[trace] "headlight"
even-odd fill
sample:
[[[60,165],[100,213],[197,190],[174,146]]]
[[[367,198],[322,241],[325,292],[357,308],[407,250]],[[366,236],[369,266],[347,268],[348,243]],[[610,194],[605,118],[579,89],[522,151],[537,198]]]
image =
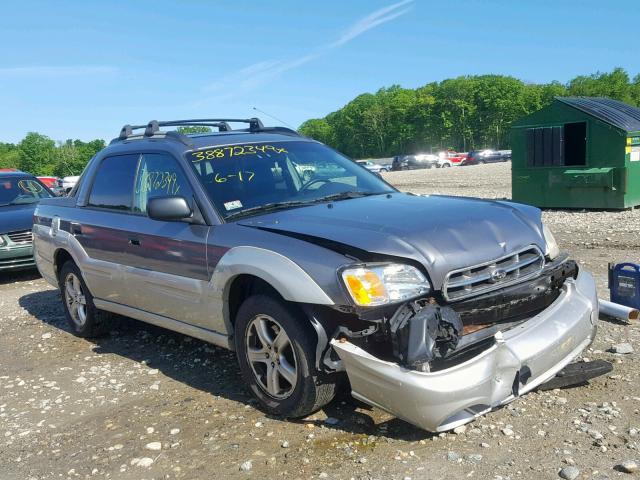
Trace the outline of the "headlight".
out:
[[[546,245],[545,250],[545,254],[549,259],[553,259],[558,256],[560,252],[559,247],[553,235],[546,225],[543,224],[543,234],[545,239]]]
[[[374,306],[397,302],[412,298],[430,291],[430,284],[424,275],[413,266],[400,264],[386,264],[388,265],[360,266],[343,270],[341,275],[345,285],[355,303],[361,306]]]

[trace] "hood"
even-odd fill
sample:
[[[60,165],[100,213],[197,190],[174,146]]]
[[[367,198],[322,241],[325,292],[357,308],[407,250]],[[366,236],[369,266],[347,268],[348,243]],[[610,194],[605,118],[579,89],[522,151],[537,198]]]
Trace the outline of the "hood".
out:
[[[439,290],[448,271],[489,261],[534,244],[544,251],[545,243],[541,227],[541,215],[538,209],[524,205],[462,197],[432,196],[419,196],[403,193],[393,193],[334,202],[331,208],[322,204],[282,211],[242,220],[239,224],[279,232],[318,238],[347,245],[378,255],[407,258],[423,264],[435,289]]]
[[[0,207],[0,234],[16,231],[31,230],[33,223],[33,214],[37,204],[33,203],[34,204],[17,205],[5,206]]]

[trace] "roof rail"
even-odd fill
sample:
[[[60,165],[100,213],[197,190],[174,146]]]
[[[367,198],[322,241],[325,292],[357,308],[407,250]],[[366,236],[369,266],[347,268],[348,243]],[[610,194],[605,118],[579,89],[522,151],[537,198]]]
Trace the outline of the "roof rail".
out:
[[[246,119],[228,118],[191,119],[167,121],[162,121],[152,120],[146,125],[124,125],[121,130],[119,136],[110,143],[122,141],[133,138],[146,138],[161,136],[175,139],[187,145],[191,145],[192,143],[189,137],[176,131],[161,131],[160,128],[171,126],[177,127],[202,126],[218,128],[218,132],[228,132],[232,130],[228,123],[245,123],[249,125],[247,129],[239,129],[239,131],[246,131],[254,133],[261,132],[271,132],[299,136],[300,134],[294,130],[284,127],[265,127],[259,118],[254,117]],[[135,130],[140,130],[144,128],[144,133],[134,133]]]

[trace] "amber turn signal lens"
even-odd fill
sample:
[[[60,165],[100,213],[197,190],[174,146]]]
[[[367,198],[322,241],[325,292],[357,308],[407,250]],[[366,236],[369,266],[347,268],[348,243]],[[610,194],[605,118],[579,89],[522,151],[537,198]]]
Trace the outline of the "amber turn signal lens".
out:
[[[358,274],[349,274],[344,277],[351,294],[356,302],[361,305],[369,305],[377,303],[386,298],[386,291],[382,281],[375,272],[368,270],[364,270]]]

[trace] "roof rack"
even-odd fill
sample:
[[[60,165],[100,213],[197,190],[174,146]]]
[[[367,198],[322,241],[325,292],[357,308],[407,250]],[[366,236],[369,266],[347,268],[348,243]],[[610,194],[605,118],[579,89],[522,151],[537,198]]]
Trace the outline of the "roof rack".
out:
[[[271,132],[299,136],[299,133],[294,130],[284,127],[265,127],[259,118],[253,117],[246,119],[230,119],[226,118],[204,119],[191,119],[167,121],[163,121],[151,120],[147,125],[124,125],[121,130],[119,136],[110,143],[112,143],[126,140],[134,138],[143,138],[160,137],[173,138],[187,145],[192,145],[190,138],[176,131],[160,131],[160,127],[176,126],[174,127],[204,126],[218,128],[218,132],[228,132],[233,130],[228,123],[248,123],[248,128],[235,130],[255,133],[260,132]],[[144,129],[144,133],[134,133],[135,130],[140,130]]]

